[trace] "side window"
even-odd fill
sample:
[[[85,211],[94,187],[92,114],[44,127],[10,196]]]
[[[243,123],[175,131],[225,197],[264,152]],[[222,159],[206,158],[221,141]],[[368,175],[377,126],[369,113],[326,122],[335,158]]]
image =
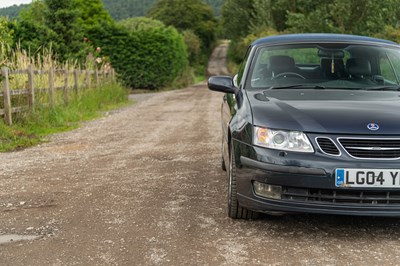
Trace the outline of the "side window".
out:
[[[249,58],[251,47],[248,47],[244,60],[242,62],[239,67],[237,77],[237,84],[239,85],[241,83],[244,73],[244,72],[248,58]]]
[[[381,77],[382,75],[384,79],[392,82],[396,82],[396,76],[393,70],[391,62],[388,56],[384,55],[384,56],[380,58],[380,67]]]

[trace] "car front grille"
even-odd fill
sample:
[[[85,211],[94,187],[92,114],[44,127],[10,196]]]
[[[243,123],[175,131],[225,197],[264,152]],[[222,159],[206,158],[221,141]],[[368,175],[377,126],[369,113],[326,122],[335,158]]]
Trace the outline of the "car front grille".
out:
[[[382,204],[400,205],[400,191],[375,191],[355,190],[313,189],[301,188],[287,187],[283,187],[282,192],[282,199],[284,200],[302,202],[313,202],[323,204],[347,204],[370,205],[384,205]]]
[[[345,150],[352,156],[356,158],[365,159],[400,159],[400,139],[357,139],[343,138],[339,138],[338,140]]]
[[[340,152],[336,145],[330,138],[322,137],[318,137],[316,140],[321,150],[325,153],[329,155],[333,155],[336,156],[340,155]]]

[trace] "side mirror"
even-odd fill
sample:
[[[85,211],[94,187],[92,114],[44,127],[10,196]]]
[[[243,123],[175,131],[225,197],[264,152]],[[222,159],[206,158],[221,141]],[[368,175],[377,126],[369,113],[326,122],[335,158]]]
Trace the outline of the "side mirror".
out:
[[[208,80],[208,88],[213,91],[215,91],[227,93],[231,93],[233,94],[237,92],[237,87],[235,87],[233,78],[229,76],[213,76],[215,77],[210,77]]]

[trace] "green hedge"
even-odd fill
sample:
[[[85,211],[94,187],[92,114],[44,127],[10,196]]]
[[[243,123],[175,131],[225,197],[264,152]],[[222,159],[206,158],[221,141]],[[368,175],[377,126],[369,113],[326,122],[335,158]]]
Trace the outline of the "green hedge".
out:
[[[178,76],[182,74],[188,64],[188,57],[185,44],[181,35],[173,27],[161,27],[135,31],[132,31],[125,27],[119,25],[109,24],[91,30],[90,38],[96,46],[102,47],[102,53],[110,56],[110,62],[117,72],[122,82],[127,86],[133,88],[155,89],[170,85]]]

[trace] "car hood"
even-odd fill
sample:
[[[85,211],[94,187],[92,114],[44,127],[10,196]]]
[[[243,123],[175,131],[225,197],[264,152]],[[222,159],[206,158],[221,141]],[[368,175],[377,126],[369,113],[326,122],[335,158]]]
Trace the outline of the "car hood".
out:
[[[277,129],[294,130],[312,133],[351,134],[386,135],[400,135],[400,92],[373,91],[329,90],[315,90],[287,89],[283,90],[249,91],[248,96],[252,110],[254,125],[267,127]],[[372,123],[379,125],[379,129],[374,131],[368,129],[367,125]]]

